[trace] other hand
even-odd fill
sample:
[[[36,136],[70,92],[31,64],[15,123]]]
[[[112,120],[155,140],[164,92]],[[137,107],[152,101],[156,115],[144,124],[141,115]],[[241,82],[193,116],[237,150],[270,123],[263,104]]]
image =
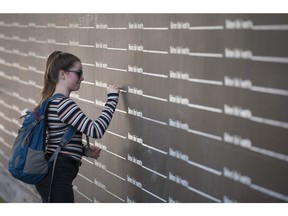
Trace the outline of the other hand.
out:
[[[92,146],[88,147],[88,146],[83,147],[85,148],[85,154],[86,156],[91,158],[98,159],[99,155],[100,157],[101,148],[95,147],[97,146]]]

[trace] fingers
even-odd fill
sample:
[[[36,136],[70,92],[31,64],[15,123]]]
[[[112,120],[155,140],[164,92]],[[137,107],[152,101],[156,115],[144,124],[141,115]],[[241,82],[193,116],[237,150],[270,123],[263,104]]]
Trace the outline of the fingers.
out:
[[[119,93],[120,90],[118,86],[114,85],[109,85],[107,88],[107,93]]]
[[[92,157],[95,159],[98,159],[100,156],[100,154],[96,154]]]
[[[102,148],[94,147],[93,150],[93,158],[98,159],[100,155],[101,149]]]
[[[99,153],[100,153],[101,150],[102,149],[96,146],[93,146],[91,147],[94,152]]]

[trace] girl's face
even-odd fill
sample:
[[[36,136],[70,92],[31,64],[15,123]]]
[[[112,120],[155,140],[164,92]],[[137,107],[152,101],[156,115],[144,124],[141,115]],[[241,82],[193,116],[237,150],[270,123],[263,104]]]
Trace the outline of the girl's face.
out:
[[[84,79],[83,75],[82,66],[80,62],[75,62],[73,66],[73,67],[66,71],[66,86],[70,91],[75,91],[79,90],[81,83]]]

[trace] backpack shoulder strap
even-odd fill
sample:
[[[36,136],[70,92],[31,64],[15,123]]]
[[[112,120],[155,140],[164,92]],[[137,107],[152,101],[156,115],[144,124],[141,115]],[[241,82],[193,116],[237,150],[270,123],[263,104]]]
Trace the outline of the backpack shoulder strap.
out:
[[[72,126],[70,126],[66,131],[62,138],[61,138],[60,142],[60,146],[62,147],[66,145],[72,138],[75,134],[77,130],[77,128]]]
[[[66,131],[64,135],[62,137],[60,141],[60,145],[57,148],[53,154],[50,158],[49,161],[55,160],[56,162],[59,153],[62,147],[64,147],[73,137],[77,130],[75,127],[71,126],[66,130]]]

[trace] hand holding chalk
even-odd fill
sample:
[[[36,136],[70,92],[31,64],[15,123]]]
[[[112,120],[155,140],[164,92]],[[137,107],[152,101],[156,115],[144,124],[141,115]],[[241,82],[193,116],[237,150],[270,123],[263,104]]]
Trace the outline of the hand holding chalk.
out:
[[[107,87],[107,91],[108,95],[110,93],[119,93],[119,89],[120,91],[119,87],[118,87],[114,85],[110,85]]]

